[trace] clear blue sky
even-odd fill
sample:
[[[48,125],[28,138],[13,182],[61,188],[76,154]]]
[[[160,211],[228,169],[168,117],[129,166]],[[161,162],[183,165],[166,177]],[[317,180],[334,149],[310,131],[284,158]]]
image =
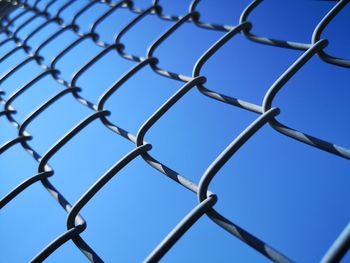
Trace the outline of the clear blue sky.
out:
[[[236,153],[217,175],[210,186],[210,190],[218,195],[217,210],[232,221],[298,262],[318,262],[350,219],[349,188],[349,164],[347,160],[314,148],[280,134],[266,125]],[[137,158],[110,181],[88,204],[81,213],[89,225],[81,235],[106,262],[141,262],[173,228],[197,203],[197,197],[145,163],[141,158]],[[194,89],[187,94],[151,128],[145,139],[153,145],[150,154],[197,184],[206,169],[234,138],[259,115],[207,98]],[[289,126],[342,146],[350,148],[349,137],[350,126],[347,117],[349,98],[349,70],[325,63],[315,56],[290,80],[278,95],[273,105],[282,109],[277,119]],[[265,93],[278,77],[300,56],[303,52],[256,44],[239,34],[218,51],[203,68],[202,72],[208,79],[206,86],[213,90],[261,105]],[[51,241],[66,230],[66,213],[40,184],[36,183],[23,192],[0,211],[0,232],[1,262],[27,262]],[[97,119],[64,146],[49,162],[56,173],[50,180],[72,204],[106,171],[123,156],[134,148],[133,144],[109,130]],[[105,108],[112,112],[108,119],[134,134],[153,112],[181,87],[182,83],[159,76],[147,66],[129,80],[107,101]],[[269,262],[264,257],[203,216],[163,258],[163,262]],[[309,43],[315,26],[330,9],[335,2],[306,0],[270,1],[265,1],[250,17],[254,33],[274,38]],[[162,68],[190,76],[195,62],[224,33],[199,28],[192,24],[186,23],[154,52]],[[28,143],[41,154],[45,153],[55,142],[80,121],[93,112],[67,94],[35,119],[27,128],[34,139]],[[115,52],[111,52],[79,78],[77,85],[83,89],[81,94],[93,102],[131,67],[136,64],[122,58]],[[0,197],[4,196],[23,180],[36,174],[38,164],[17,144],[0,156]],[[123,37],[123,41],[129,53],[145,56],[148,46],[174,22],[160,20],[155,16],[148,16]],[[20,123],[38,106],[64,88],[48,76],[41,80],[11,104],[18,112],[14,117]],[[241,12],[251,1],[203,0],[198,7],[202,20],[219,24],[237,25]],[[350,58],[350,37],[347,33],[350,16],[350,5],[329,26],[322,36],[330,41],[327,51],[336,56]],[[64,79],[69,80],[74,72],[101,50],[91,40],[86,40],[61,59],[57,65]],[[126,10],[118,10],[97,28],[102,40],[110,43],[114,37],[135,15]],[[33,61],[0,85],[6,98],[43,70]],[[86,262],[86,257],[69,241],[50,256],[46,262]],[[68,31],[41,51],[46,64],[62,49],[78,37]],[[160,1],[166,14],[186,14],[190,0],[175,1]],[[82,30],[87,31],[90,23],[106,10],[106,6],[101,3],[77,20]],[[2,116],[0,120],[0,145],[17,136],[17,130]],[[0,76],[27,56],[23,51],[19,51],[0,64]],[[27,43],[34,48],[51,33],[59,28],[55,23]],[[19,37],[23,38],[44,20],[39,18],[19,32]],[[68,21],[77,9],[84,4],[85,0],[78,2],[61,15]],[[0,47],[0,57],[16,45],[12,43]],[[136,6],[147,7],[152,0],[135,1]],[[53,5],[50,11],[54,12],[58,5]],[[19,20],[17,26],[29,16]]]

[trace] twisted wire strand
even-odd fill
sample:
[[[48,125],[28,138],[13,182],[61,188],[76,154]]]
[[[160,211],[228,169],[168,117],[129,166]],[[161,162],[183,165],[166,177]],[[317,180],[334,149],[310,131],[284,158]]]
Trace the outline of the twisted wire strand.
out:
[[[278,122],[274,117],[279,114],[279,109],[272,106],[274,97],[285,84],[312,57],[317,55],[325,62],[349,68],[348,60],[332,57],[323,51],[329,41],[320,38],[324,29],[349,1],[345,0],[339,1],[322,20],[315,29],[311,43],[300,43],[270,39],[249,33],[254,25],[247,20],[248,15],[264,1],[255,0],[242,13],[238,26],[228,26],[205,23],[200,20],[200,14],[196,9],[199,1],[193,0],[185,16],[164,15],[159,1],[155,0],[149,8],[141,9],[134,7],[133,2],[127,0],[114,3],[107,1],[90,1],[76,12],[70,23],[65,24],[60,14],[74,3],[74,0],[66,1],[53,16],[47,11],[57,1],[51,0],[41,9],[37,8],[41,0],[36,0],[33,5],[26,1],[15,1],[9,0],[3,9],[18,6],[24,10],[11,19],[6,16],[1,19],[1,32],[9,37],[0,43],[0,47],[12,40],[18,45],[0,58],[1,63],[22,48],[29,56],[0,78],[0,84],[30,62],[35,61],[44,71],[18,90],[6,100],[2,97],[6,93],[1,91],[0,101],[4,106],[4,110],[0,112],[0,117],[5,116],[19,131],[18,137],[11,140],[0,147],[0,154],[19,143],[31,156],[39,162],[38,174],[24,181],[0,201],[1,208],[21,192],[34,183],[40,181],[68,213],[67,222],[67,231],[58,237],[38,254],[32,261],[41,262],[68,240],[72,240],[91,262],[104,262],[79,236],[86,228],[86,223],[79,213],[82,208],[106,183],[130,162],[139,156],[160,172],[197,194],[199,203],[174,229],[144,261],[156,263],[201,216],[206,215],[217,224],[275,262],[293,262],[276,250],[219,214],[213,207],[217,201],[217,196],[208,190],[211,181],[222,167],[247,140],[264,125],[269,124],[276,130],[290,137],[320,149],[348,159],[350,158],[349,150],[303,133]],[[259,114],[258,118],[249,125],[216,159],[208,168],[197,185],[149,155],[152,145],[144,141],[145,134],[166,112],[190,90],[195,87],[202,94],[209,98]],[[201,69],[209,58],[227,42],[240,32],[248,39],[259,43],[305,51],[276,81],[267,92],[261,106],[218,93],[205,87],[205,77],[200,75]],[[136,148],[121,159],[108,171],[72,206],[50,182],[48,178],[55,172],[48,164],[49,159],[94,119],[99,119],[106,127],[135,144]],[[104,104],[113,93],[145,66],[149,66],[153,71],[161,76],[184,82],[183,86],[164,103],[139,129],[138,133],[134,135],[110,122],[107,118],[109,111],[104,109]],[[162,69],[157,66],[159,59],[154,56],[156,49],[172,34],[186,22],[191,22],[199,27],[226,32],[226,34],[204,53],[194,66],[192,76],[187,76]],[[79,102],[95,111],[65,135],[42,157],[26,143],[33,137],[25,131],[26,126],[42,112],[66,94],[72,94]],[[108,53],[115,50],[122,58],[136,62],[136,66],[131,69],[106,91],[102,95],[96,105],[79,95],[81,88],[76,86],[77,80],[90,67]],[[147,15],[155,15],[164,20],[176,22],[150,46],[145,57],[125,53],[125,46],[121,41],[122,37],[131,28],[141,21]],[[31,114],[20,125],[13,117],[17,111],[10,106],[15,99],[46,75],[50,75],[65,88],[47,101]],[[68,54],[70,50],[82,43],[85,39],[89,39],[104,49],[77,71],[69,82],[59,77],[60,71],[55,66],[60,59]],[[96,29],[103,20],[120,8],[126,8],[138,15],[117,34],[112,44],[101,41]],[[66,30],[73,31],[79,37],[56,55],[49,66],[44,64],[39,52]],[[76,22],[79,16],[99,2],[107,5],[111,8],[96,19],[87,33],[82,33]],[[350,232],[346,229],[323,258],[324,262],[333,262],[341,259],[350,246]],[[32,53],[27,41],[51,23],[56,23],[61,27],[43,42]],[[30,32],[24,40],[20,40],[17,33],[40,16],[47,20]],[[11,28],[16,21],[28,13],[34,14],[12,30]]]

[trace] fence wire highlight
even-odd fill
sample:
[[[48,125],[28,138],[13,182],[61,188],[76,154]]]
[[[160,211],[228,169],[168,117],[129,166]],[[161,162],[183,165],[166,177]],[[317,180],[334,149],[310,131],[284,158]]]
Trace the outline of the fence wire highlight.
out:
[[[327,54],[324,50],[329,41],[322,38],[322,33],[328,25],[349,2],[349,0],[334,1],[334,6],[319,23],[310,37],[311,43],[299,43],[286,40],[272,39],[254,34],[254,24],[249,21],[249,16],[264,0],[255,0],[244,10],[237,25],[224,25],[210,24],[203,21],[197,8],[199,0],[192,1],[185,16],[163,14],[161,1],[154,0],[147,9],[140,9],[130,0],[126,0],[115,3],[108,0],[84,0],[84,4],[68,22],[61,17],[62,12],[74,4],[75,0],[62,1],[54,0],[17,1],[3,0],[0,3],[0,33],[7,37],[0,42],[0,48],[9,42],[14,42],[16,46],[0,57],[0,62],[4,63],[19,50],[23,50],[28,56],[0,78],[0,85],[28,63],[34,61],[42,68],[42,73],[35,76],[27,83],[6,99],[6,92],[0,89],[0,101],[3,106],[0,117],[5,118],[18,130],[18,136],[0,146],[0,155],[18,144],[39,163],[37,174],[25,180],[0,200],[0,208],[4,207],[23,191],[34,184],[41,184],[67,213],[67,230],[45,247],[33,257],[32,262],[42,262],[67,241],[71,240],[92,263],[104,261],[80,235],[86,228],[87,223],[79,212],[109,180],[136,158],[140,157],[149,165],[177,183],[196,194],[198,201],[197,205],[159,244],[146,258],[144,262],[158,262],[200,217],[207,216],[216,224],[255,250],[274,262],[293,262],[291,259],[233,222],[214,209],[219,198],[209,190],[211,182],[217,173],[250,138],[262,127],[268,124],[275,130],[295,140],[346,159],[350,159],[350,150],[283,124],[275,118],[281,112],[274,104],[274,98],[289,80],[312,58],[317,56],[326,63],[339,67],[350,68],[350,61]],[[144,137],[152,126],[188,92],[193,88],[205,96],[222,103],[249,111],[257,115],[256,119],[238,136],[226,148],[208,167],[197,185],[152,156],[152,144],[144,141]],[[222,94],[205,85],[206,79],[201,70],[208,60],[223,46],[239,33],[250,40],[261,44],[290,49],[303,50],[302,54],[275,82],[268,90],[261,105]],[[54,168],[49,165],[50,159],[70,140],[81,132],[86,127],[96,121],[100,121],[108,129],[131,142],[135,147],[99,178],[75,204],[71,204],[57,188],[49,180],[54,174]],[[114,92],[139,71],[146,67],[152,69],[154,73],[183,83],[183,86],[158,108],[139,129],[137,134],[133,134],[111,122],[108,118],[110,112],[105,108],[105,104]],[[169,71],[158,66],[159,59],[153,54],[183,23],[191,23],[204,29],[222,31],[224,35],[202,55],[193,67],[193,74],[189,76]],[[31,136],[25,128],[38,116],[61,98],[72,95],[78,102],[92,110],[92,114],[80,122],[58,141],[42,156],[30,145]],[[77,87],[77,80],[91,67],[109,52],[116,52],[123,58],[136,63],[133,67],[100,96],[99,100],[95,103],[89,101],[80,94],[83,87]],[[175,22],[149,47],[144,57],[127,53],[127,48],[122,42],[124,34],[149,15],[154,15],[161,19]],[[50,76],[62,85],[62,90],[48,100],[33,112],[21,123],[15,120],[16,110],[10,105],[27,90],[45,76]],[[85,39],[89,39],[104,49],[83,66],[69,79],[63,79],[60,75],[60,71],[56,66],[58,62]],[[100,23],[115,11],[122,8],[137,14],[116,36],[112,44],[103,42],[96,30]],[[339,262],[350,248],[350,225],[348,225],[325,254],[321,262]],[[54,42],[62,34],[69,30],[79,37],[58,53],[48,66],[39,52],[47,45]],[[93,22],[88,32],[82,32],[76,20],[95,5],[104,4],[110,8]],[[34,50],[28,44],[29,40],[51,24],[59,25],[59,29],[55,31]],[[37,26],[22,40],[17,33],[40,17],[46,20]],[[28,14],[31,16],[20,24],[13,26],[16,21]],[[48,12],[50,6],[59,3],[59,7],[55,13]],[[16,9],[22,10],[10,18],[9,14]],[[38,7],[40,2],[46,2],[43,8]]]

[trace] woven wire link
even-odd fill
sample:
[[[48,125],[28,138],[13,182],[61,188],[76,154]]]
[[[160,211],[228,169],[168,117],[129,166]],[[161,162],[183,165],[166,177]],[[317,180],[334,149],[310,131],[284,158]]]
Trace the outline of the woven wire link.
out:
[[[0,31],[8,37],[0,43],[0,48],[8,42],[14,42],[16,46],[0,57],[0,63],[4,62],[19,50],[23,50],[28,55],[25,59],[12,68],[0,78],[0,84],[30,62],[34,60],[42,69],[42,73],[36,76],[6,99],[4,91],[0,90],[0,98],[3,108],[0,112],[0,118],[6,118],[18,131],[18,136],[0,146],[0,155],[18,144],[39,163],[37,174],[25,180],[0,200],[1,209],[23,191],[34,184],[41,183],[58,203],[67,213],[67,230],[45,247],[33,258],[31,262],[42,262],[52,253],[70,239],[91,262],[103,262],[102,258],[79,236],[86,228],[86,222],[79,212],[109,180],[137,157],[141,157],[146,163],[166,176],[197,195],[198,204],[146,258],[145,262],[158,262],[200,217],[206,216],[219,226],[271,260],[277,262],[293,262],[288,257],[228,219],[215,210],[215,205],[218,200],[217,196],[209,190],[210,183],[218,172],[233,155],[262,127],[268,124],[277,131],[293,139],[338,156],[350,159],[350,150],[321,139],[280,123],[276,118],[280,111],[274,104],[274,98],[290,79],[313,57],[317,56],[325,62],[341,67],[350,68],[350,61],[327,54],[324,50],[329,41],[322,39],[322,33],[335,16],[348,4],[349,0],[336,1],[334,6],[320,22],[314,30],[311,43],[299,43],[287,40],[272,39],[254,34],[254,24],[249,19],[250,14],[256,10],[264,0],[255,0],[242,12],[239,25],[222,25],[210,24],[202,21],[197,6],[200,1],[193,0],[185,16],[168,15],[163,13],[161,2],[154,0],[147,9],[140,9],[130,0],[126,0],[115,3],[105,0],[86,0],[70,21],[64,21],[60,14],[72,5],[76,0],[62,1],[55,0],[47,1],[43,8],[38,8],[41,1],[0,1],[0,12],[1,18]],[[152,156],[152,144],[144,141],[144,137],[152,126],[188,92],[195,88],[203,95],[220,102],[257,114],[256,119],[240,134],[226,148],[207,168],[198,185],[183,176]],[[223,46],[238,34],[242,34],[249,40],[267,45],[304,51],[301,55],[275,82],[265,94],[262,106],[223,94],[205,86],[206,79],[201,72],[207,61]],[[134,149],[122,158],[104,174],[72,205],[50,181],[55,169],[49,165],[50,159],[70,140],[91,123],[99,120],[107,128],[126,139],[135,145]],[[104,106],[113,93],[145,66],[151,68],[154,73],[183,83],[183,86],[158,108],[139,129],[137,134],[133,134],[111,122],[108,118],[110,112]],[[159,59],[153,54],[183,23],[191,23],[202,28],[224,32],[223,36],[203,54],[193,67],[193,72],[191,76],[169,71],[158,66]],[[92,114],[80,122],[58,141],[43,156],[29,145],[32,137],[25,129],[35,118],[62,98],[71,94],[78,102],[92,110]],[[83,88],[77,86],[77,81],[92,66],[110,52],[117,52],[122,58],[134,62],[135,66],[131,69],[102,94],[96,105],[79,94]],[[142,23],[142,19],[150,14],[162,19],[175,23],[151,45],[143,57],[127,53],[127,48],[123,43],[123,36],[138,23]],[[15,118],[16,110],[10,105],[28,89],[45,76],[50,76],[62,85],[62,90],[44,103],[27,117],[22,123],[18,123]],[[69,79],[63,79],[56,65],[66,55],[86,39],[90,39],[98,46],[104,48],[98,54],[83,66]],[[100,23],[115,11],[124,8],[137,15],[116,36],[112,43],[103,42],[96,30]],[[48,66],[39,52],[67,30],[75,33],[78,38],[58,53]],[[350,245],[350,227],[348,226],[325,255],[322,262],[337,262],[345,255]],[[95,20],[88,32],[82,32],[76,20],[96,4],[108,5],[108,10]],[[52,23],[58,25],[59,29],[55,31],[34,50],[28,45],[28,41]],[[18,32],[39,17],[46,20],[37,26],[23,39],[18,38]],[[60,3],[56,13],[47,12],[55,2]],[[14,23],[27,14],[32,15],[14,28]],[[15,8],[22,10],[10,19],[7,14]]]

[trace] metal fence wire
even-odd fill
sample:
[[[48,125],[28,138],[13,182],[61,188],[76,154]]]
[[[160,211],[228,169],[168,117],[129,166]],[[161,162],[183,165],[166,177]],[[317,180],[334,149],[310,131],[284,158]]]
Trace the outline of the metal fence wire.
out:
[[[279,114],[279,108],[272,106],[276,96],[288,81],[313,57],[317,56],[326,63],[332,64],[336,67],[350,68],[350,61],[326,53],[325,48],[329,42],[321,36],[328,25],[349,2],[349,0],[334,1],[334,5],[314,29],[311,43],[300,43],[268,38],[254,34],[254,26],[249,20],[250,15],[264,0],[254,0],[241,14],[239,24],[234,26],[211,24],[202,21],[197,6],[200,0],[193,0],[185,16],[167,15],[163,13],[161,0],[154,0],[147,9],[140,9],[130,0],[121,1],[117,3],[107,0],[85,0],[84,4],[73,16],[70,21],[64,21],[60,14],[72,5],[76,0],[61,1],[55,0],[16,1],[2,0],[0,4],[0,13],[1,17],[0,32],[7,37],[0,42],[0,48],[9,42],[14,42],[16,46],[0,57],[0,62],[4,63],[19,50],[26,51],[27,57],[0,77],[0,84],[30,62],[36,62],[42,69],[42,73],[33,77],[30,81],[6,99],[6,92],[0,90],[0,98],[3,108],[0,112],[0,118],[6,118],[18,131],[18,136],[0,146],[0,155],[16,145],[21,145],[26,152],[38,162],[37,174],[25,180],[0,200],[1,209],[33,184],[41,184],[67,213],[67,230],[45,247],[33,257],[32,262],[42,262],[67,241],[71,240],[92,263],[104,261],[80,235],[86,228],[86,222],[80,214],[81,209],[123,168],[139,156],[149,165],[177,183],[196,194],[198,203],[146,258],[145,262],[158,262],[200,217],[205,216],[211,219],[214,223],[269,259],[275,262],[292,262],[291,259],[231,221],[214,208],[218,197],[208,190],[211,182],[217,173],[225,164],[259,129],[268,124],[276,131],[295,140],[350,160],[350,150],[302,132],[277,121],[275,117]],[[194,183],[154,158],[151,153],[152,144],[144,142],[144,137],[152,126],[188,92],[195,88],[202,94],[214,100],[255,113],[258,117],[238,136],[226,148],[208,168],[201,178],[199,184]],[[302,54],[275,82],[266,92],[262,105],[258,105],[222,94],[205,86],[206,79],[201,72],[204,65],[223,46],[238,34],[244,35],[247,39],[261,44],[290,49],[301,50]],[[122,158],[90,187],[73,206],[49,180],[55,171],[49,164],[50,159],[72,138],[79,135],[83,129],[96,120],[100,120],[106,127],[134,144],[135,148]],[[107,117],[110,113],[105,107],[106,102],[116,90],[139,71],[146,67],[152,69],[154,73],[183,83],[183,86],[158,108],[139,129],[137,134],[133,134],[110,122]],[[172,72],[158,66],[158,59],[154,55],[156,49],[181,26],[188,22],[202,28],[224,32],[223,36],[203,54],[193,67],[192,77]],[[42,156],[30,144],[31,136],[25,128],[39,115],[69,93],[80,103],[91,109],[93,113],[79,123]],[[82,88],[77,86],[77,79],[109,52],[116,52],[124,59],[134,62],[135,66],[124,75],[102,95],[96,104],[89,101],[80,95]],[[173,21],[175,23],[149,47],[146,56],[142,57],[127,53],[123,41],[123,35],[148,15],[153,15],[165,20]],[[44,103],[20,124],[15,119],[16,110],[10,105],[27,90],[45,76],[50,76],[65,88]],[[85,39],[90,39],[98,46],[104,49],[82,67],[68,80],[62,78],[56,65],[68,52],[78,46]],[[102,42],[96,30],[97,26],[117,9],[127,9],[137,15],[116,36],[112,44]],[[79,37],[58,53],[48,66],[39,52],[66,31],[71,31]],[[348,226],[339,236],[322,258],[322,262],[337,262],[341,260],[350,246],[350,227]],[[108,5],[108,10],[96,19],[88,32],[82,32],[75,21],[96,4]],[[59,25],[59,29],[55,31],[34,50],[28,45],[28,41],[51,24]],[[44,18],[44,22],[34,27],[26,37],[22,39],[17,34],[39,17]],[[55,13],[48,11],[53,4],[60,6]],[[30,16],[19,24],[14,23],[26,15]],[[16,9],[15,16],[8,15]]]

